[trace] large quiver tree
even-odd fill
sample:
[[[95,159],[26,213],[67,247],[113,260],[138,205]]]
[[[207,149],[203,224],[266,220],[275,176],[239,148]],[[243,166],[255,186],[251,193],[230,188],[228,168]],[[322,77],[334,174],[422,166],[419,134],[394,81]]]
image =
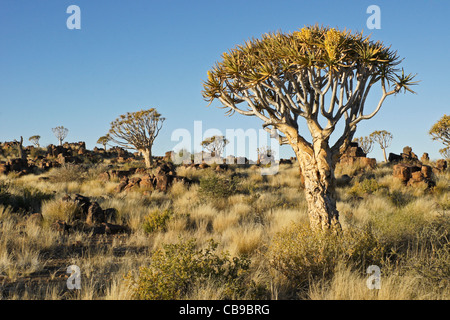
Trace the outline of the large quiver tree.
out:
[[[153,162],[152,159],[152,148],[154,141],[160,130],[165,119],[153,108],[134,112],[129,112],[124,115],[122,115],[111,123],[111,128],[107,136],[111,139],[110,140],[127,149],[134,149],[139,151],[144,158],[146,167],[150,168]]]
[[[305,180],[305,190],[311,226],[315,229],[340,228],[336,207],[334,167],[336,163],[353,138],[358,123],[363,120],[372,118],[380,109],[386,97],[398,93],[403,89],[412,92],[409,87],[414,76],[405,74],[397,69],[400,60],[396,53],[381,43],[371,41],[360,33],[355,33],[317,26],[311,26],[292,33],[274,33],[263,35],[261,39],[254,39],[223,54],[222,59],[208,73],[208,78],[204,83],[203,97],[209,102],[218,99],[230,115],[237,112],[243,115],[258,117],[264,122],[263,126],[268,132],[278,131],[280,144],[290,144],[296,155]],[[378,102],[369,113],[365,113],[365,103],[370,90],[376,85],[381,89],[381,96]],[[330,139],[340,120],[344,120],[339,135]],[[304,119],[302,130],[299,122]]]

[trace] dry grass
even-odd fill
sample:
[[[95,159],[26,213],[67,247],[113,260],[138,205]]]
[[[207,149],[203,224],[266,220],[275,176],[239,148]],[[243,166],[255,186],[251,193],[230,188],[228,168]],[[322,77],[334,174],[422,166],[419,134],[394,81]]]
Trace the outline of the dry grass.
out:
[[[281,165],[277,175],[263,177],[257,169],[235,166],[225,173],[217,174],[212,169],[198,170],[177,167],[177,174],[199,181],[207,176],[216,175],[228,180],[235,174],[236,191],[222,198],[206,197],[196,182],[190,186],[176,182],[167,193],[157,192],[144,193],[137,190],[118,194],[113,191],[119,181],[102,181],[96,178],[96,168],[86,169],[79,181],[64,181],[63,177],[77,172],[78,167],[46,174],[18,177],[0,176],[0,185],[8,184],[7,194],[0,199],[0,242],[0,279],[4,284],[0,292],[5,299],[131,299],[132,291],[123,277],[150,263],[152,253],[169,243],[176,244],[182,239],[196,239],[199,246],[204,246],[212,239],[218,243],[220,251],[227,252],[231,257],[246,256],[252,261],[248,281],[256,284],[265,299],[450,299],[450,289],[440,286],[436,279],[447,281],[450,276],[444,272],[436,273],[425,272],[427,264],[433,264],[431,270],[446,270],[449,255],[440,233],[450,231],[450,177],[449,172],[436,176],[436,187],[431,191],[407,187],[392,177],[392,167],[382,166],[362,176],[358,167],[337,167],[337,176],[344,174],[355,175],[349,185],[338,187],[338,208],[344,230],[369,228],[386,252],[382,265],[382,286],[380,290],[369,290],[366,285],[367,275],[363,266],[356,266],[345,259],[339,262],[330,277],[316,278],[300,288],[272,265],[268,254],[274,240],[293,224],[308,225],[307,205],[298,179],[298,165]],[[104,208],[115,208],[117,212],[116,223],[127,225],[132,233],[122,237],[107,237],[93,238],[81,231],[62,235],[51,228],[51,222],[58,220],[70,221],[77,209],[71,203],[60,200],[63,195],[76,193],[90,197]],[[226,295],[224,289],[210,281],[189,292],[188,299],[223,299]],[[154,210],[163,211],[167,209],[173,211],[164,228],[149,232],[144,231],[145,218]],[[77,295],[67,291],[65,281],[68,276],[65,271],[70,264],[77,264],[82,272],[82,291]],[[33,223],[26,220],[29,213],[42,212],[45,223]],[[377,183],[369,193],[362,187],[369,174]],[[435,252],[427,250],[430,243],[439,244],[439,250]],[[306,248],[315,248],[306,238],[302,244]],[[45,273],[46,283],[38,282]],[[345,252],[352,252],[353,248],[347,247]]]

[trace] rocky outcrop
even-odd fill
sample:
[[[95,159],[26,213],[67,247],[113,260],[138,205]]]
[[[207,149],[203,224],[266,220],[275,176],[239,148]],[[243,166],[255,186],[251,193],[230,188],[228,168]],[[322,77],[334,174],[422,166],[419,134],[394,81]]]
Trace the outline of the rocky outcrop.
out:
[[[117,210],[113,208],[103,209],[100,206],[97,202],[93,201],[89,198],[76,193],[74,196],[67,195],[62,199],[65,201],[69,201],[75,203],[79,209],[73,218],[73,220],[70,224],[66,221],[60,220],[55,221],[52,225],[54,229],[61,232],[80,231],[94,234],[115,234],[130,231],[126,226],[124,226],[111,223],[117,218]]]
[[[402,181],[402,183],[408,186],[416,186],[422,184],[426,184],[430,188],[436,185],[432,175],[432,170],[431,166],[425,165],[415,165],[403,163],[398,164],[394,165],[393,170],[393,176],[398,179]]]
[[[357,142],[352,142],[346,150],[341,156],[339,163],[346,165],[359,165],[363,168],[367,168],[374,169],[376,166],[376,158],[367,158],[363,150],[359,147]]]

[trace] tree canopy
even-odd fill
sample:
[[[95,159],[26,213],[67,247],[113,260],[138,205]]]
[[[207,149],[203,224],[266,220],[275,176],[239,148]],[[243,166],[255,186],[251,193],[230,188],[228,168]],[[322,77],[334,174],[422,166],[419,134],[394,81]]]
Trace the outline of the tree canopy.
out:
[[[439,141],[445,145],[445,148],[439,150],[439,151],[444,158],[449,158],[450,150],[450,116],[444,114],[444,116],[438,121],[433,125],[429,132],[429,133],[432,137],[433,140]]]
[[[361,33],[316,26],[305,27],[293,33],[271,33],[263,35],[261,39],[253,39],[224,53],[221,60],[208,73],[208,78],[204,83],[203,97],[211,103],[216,98],[228,109],[227,114],[237,112],[244,115],[259,117],[264,123],[264,127],[273,126],[279,129],[287,124],[298,129],[297,121],[299,116],[305,118],[309,127],[322,138],[329,138],[340,118],[345,117],[345,129],[341,139],[337,140],[334,150],[340,148],[345,141],[351,142],[351,134],[356,130],[356,124],[362,120],[371,118],[377,113],[386,97],[402,90],[412,92],[410,86],[416,83],[412,81],[415,75],[406,74],[397,67],[401,61],[397,53],[379,41],[372,41]],[[371,112],[365,113],[364,104],[371,88],[378,82],[381,84],[382,95],[378,103]],[[305,149],[311,151],[313,146],[302,137]],[[320,114],[327,121],[323,125],[319,120]],[[287,143],[287,137],[280,137],[280,143]],[[326,102],[325,93],[330,93],[331,97]]]
[[[165,119],[153,108],[134,112],[128,112],[125,114],[120,116],[111,123],[111,127],[108,134],[111,140],[120,146],[129,149],[134,149],[140,151],[144,156],[147,167],[149,167],[152,162],[151,150],[153,143],[159,132]]]
[[[405,73],[399,66],[401,60],[396,52],[379,41],[373,41],[361,33],[315,25],[302,28],[298,31],[287,33],[278,32],[265,34],[259,39],[254,38],[223,53],[221,61],[217,62],[207,74],[207,79],[203,84],[203,98],[211,104],[215,100],[219,100],[228,115],[236,113],[248,116],[255,116],[261,119],[265,130],[278,137],[280,144],[290,144],[296,154],[305,183],[305,194],[308,205],[311,227],[323,230],[331,228],[340,229],[336,204],[334,168],[337,161],[350,144],[360,121],[370,119],[377,114],[386,98],[400,92],[414,92],[411,88],[415,75]],[[370,91],[377,85],[381,93],[378,102],[367,111],[365,105]],[[343,126],[331,145],[330,138],[342,118]],[[302,125],[298,122],[303,119]]]

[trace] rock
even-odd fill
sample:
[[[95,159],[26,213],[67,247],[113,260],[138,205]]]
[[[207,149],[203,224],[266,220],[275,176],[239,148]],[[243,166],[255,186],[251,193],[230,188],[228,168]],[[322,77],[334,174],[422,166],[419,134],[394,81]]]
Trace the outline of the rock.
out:
[[[336,179],[336,183],[337,185],[342,187],[347,186],[349,185],[352,179],[349,175],[345,174]]]
[[[105,216],[104,212],[100,206],[97,202],[93,202],[89,207],[86,219],[86,223],[90,225],[105,222]]]
[[[171,184],[173,180],[173,176],[166,174],[162,172],[160,172],[156,174],[156,180],[157,180],[156,184],[156,188],[160,191],[164,192],[168,191],[169,187]]]
[[[165,156],[163,157],[163,161],[170,162],[174,159],[175,155],[173,151],[167,151],[169,152],[165,152]]]
[[[424,180],[424,177],[421,171],[416,171],[411,173],[411,177],[410,180],[412,180],[416,182],[419,182]]]
[[[411,155],[412,151],[412,148],[408,146],[407,146],[403,148],[403,153],[407,155]]]
[[[100,235],[105,234],[112,235],[120,233],[125,233],[129,232],[129,230],[126,226],[117,225],[109,223],[103,223],[99,225],[94,227],[93,226],[92,232],[93,230],[93,235]]]
[[[280,159],[279,162],[279,164],[292,164],[292,160],[290,159]]]
[[[215,171],[218,172],[223,172],[227,170],[228,169],[228,165],[226,164],[220,164],[216,166]]]
[[[42,214],[40,213],[34,213],[29,216],[28,215],[27,221],[31,222],[32,223],[40,224],[44,219]]]
[[[198,165],[198,168],[201,169],[205,169],[211,167],[209,165],[205,163],[202,163]]]
[[[103,224],[105,227],[105,233],[108,234],[112,234],[125,233],[129,232],[129,229],[127,227],[120,225],[108,223],[103,223]]]
[[[423,153],[423,154],[420,160],[422,162],[429,162],[430,158],[429,159],[429,154],[427,153]]]
[[[126,177],[120,181],[119,185],[115,188],[115,192],[118,193],[122,192],[128,184],[128,178]]]
[[[155,176],[147,174],[148,175],[146,175],[142,177],[140,182],[139,185],[140,188],[146,188],[144,189],[154,190],[154,189],[156,185],[156,180]]]
[[[428,165],[422,165],[421,170],[422,174],[425,179],[431,179],[432,177],[432,167]]]
[[[139,187],[139,184],[141,180],[141,178],[137,177],[135,177],[128,180],[128,184],[125,186],[124,191],[128,191],[136,187]]]
[[[359,159],[361,166],[366,167],[364,168],[368,168],[375,169],[376,167],[376,160],[377,159],[373,158],[360,157]]]
[[[433,180],[431,176],[431,167],[425,165],[419,166],[408,164],[402,163],[394,166],[393,176],[401,180],[405,185],[412,186],[416,186],[423,185],[429,188],[435,186],[435,182]]]
[[[419,159],[418,158],[416,154],[412,152],[412,148],[408,146],[407,146],[403,148],[403,153],[401,153],[401,156],[403,160],[407,161],[411,161],[416,162],[414,161]]]
[[[108,208],[104,210],[105,221],[108,222],[112,221],[116,221],[118,212],[117,209],[113,208]]]
[[[60,220],[56,220],[51,226],[53,229],[59,232],[63,232],[62,233],[66,232],[70,229],[70,225],[69,225],[64,221]]]
[[[388,160],[388,161],[392,163],[393,162],[398,162],[402,161],[403,157],[394,153],[389,153]]]
[[[144,175],[148,173],[146,168],[136,168],[135,173],[136,174],[140,174]]]
[[[443,159],[440,159],[436,161],[436,163],[435,168],[440,172],[444,172],[447,168],[447,161]]]
[[[100,174],[99,173],[98,179],[102,181],[108,181],[110,180],[110,176],[108,172],[104,172]]]
[[[8,165],[5,163],[0,163],[0,174],[7,174],[9,171],[9,165]]]
[[[65,200],[68,201],[72,201],[77,204],[80,209],[80,213],[73,218],[78,219],[85,220],[88,214],[88,211],[91,204],[91,202],[89,198],[81,195],[80,194],[76,194],[72,200],[71,197],[67,195],[67,196],[69,200]]]
[[[394,177],[399,179],[404,183],[406,184],[409,179],[411,178],[411,174],[412,172],[410,166],[409,166],[405,164],[398,164],[393,166],[393,175]]]
[[[344,153],[343,152],[343,157],[366,157],[366,155],[362,149],[363,148],[360,148],[357,142],[351,142]]]

